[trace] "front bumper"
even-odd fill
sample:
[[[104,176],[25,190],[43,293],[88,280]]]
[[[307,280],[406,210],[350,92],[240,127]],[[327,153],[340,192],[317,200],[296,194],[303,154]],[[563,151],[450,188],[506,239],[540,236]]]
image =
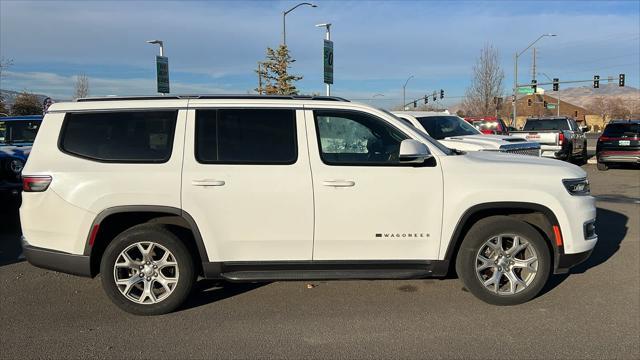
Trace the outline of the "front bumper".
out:
[[[34,266],[50,270],[87,277],[91,277],[90,257],[88,256],[66,253],[48,249],[36,247],[29,245],[23,240],[23,252],[28,262]]]
[[[572,254],[560,254],[558,259],[557,266],[554,272],[556,274],[560,274],[567,273],[571,268],[580,264],[589,258],[593,251],[593,249],[584,252]]]

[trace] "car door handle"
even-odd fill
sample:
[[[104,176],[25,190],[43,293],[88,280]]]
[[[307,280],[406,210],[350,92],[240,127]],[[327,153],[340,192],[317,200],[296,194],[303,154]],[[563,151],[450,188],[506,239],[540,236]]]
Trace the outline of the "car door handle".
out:
[[[225,185],[225,181],[220,180],[204,179],[202,180],[194,180],[192,181],[192,185],[197,186],[223,186]]]
[[[325,186],[336,187],[352,187],[356,184],[355,183],[354,181],[346,180],[326,180],[328,181],[323,181],[323,185]]]

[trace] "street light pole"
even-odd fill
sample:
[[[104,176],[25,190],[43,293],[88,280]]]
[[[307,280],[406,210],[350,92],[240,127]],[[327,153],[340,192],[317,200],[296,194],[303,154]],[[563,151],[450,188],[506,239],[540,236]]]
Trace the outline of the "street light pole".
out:
[[[160,56],[164,56],[163,45],[163,41],[161,40],[148,40],[150,41],[145,41],[150,44],[155,44],[159,45]]]
[[[518,52],[515,53],[514,62],[514,82],[513,95],[514,99],[513,104],[513,113],[512,126],[515,126],[516,121],[517,117],[517,99],[518,79],[517,81],[518,75],[518,61],[519,57],[536,43],[544,37],[554,37],[558,35],[554,34],[542,34],[535,40],[525,48],[525,49],[518,53]]]
[[[406,87],[410,79],[414,77],[414,75],[410,75],[403,86],[403,99],[402,110],[405,110],[406,102]]]
[[[330,28],[332,24],[330,23],[325,23],[321,24],[317,24],[316,27],[324,27],[326,28],[325,39],[328,41],[332,40],[331,39]],[[326,92],[326,96],[330,96],[331,94],[331,85],[329,84],[325,84]]]
[[[164,57],[163,41],[161,40],[148,40],[147,43],[151,44],[155,44],[159,45],[159,47],[160,57]],[[164,96],[165,94],[164,92],[160,93]]]
[[[302,2],[304,3],[300,3],[286,11],[283,12],[283,18],[282,16],[283,26],[283,32],[282,30],[283,38],[283,45],[287,46],[286,45],[286,15],[294,10],[300,6],[306,5],[314,8],[318,6],[317,5],[310,3],[306,2]]]

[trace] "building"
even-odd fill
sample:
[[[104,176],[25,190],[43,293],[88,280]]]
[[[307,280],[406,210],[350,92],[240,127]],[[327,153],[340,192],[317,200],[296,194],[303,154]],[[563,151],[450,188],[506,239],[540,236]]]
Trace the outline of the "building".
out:
[[[589,125],[585,123],[586,116],[591,114],[585,108],[560,100],[558,113],[558,101],[557,97],[553,97],[545,94],[531,94],[533,95],[520,96],[518,97],[517,108],[517,118],[516,125],[519,129],[523,126],[527,117],[556,116],[565,116],[574,118],[578,123]],[[544,102],[547,102],[547,108],[544,107]]]

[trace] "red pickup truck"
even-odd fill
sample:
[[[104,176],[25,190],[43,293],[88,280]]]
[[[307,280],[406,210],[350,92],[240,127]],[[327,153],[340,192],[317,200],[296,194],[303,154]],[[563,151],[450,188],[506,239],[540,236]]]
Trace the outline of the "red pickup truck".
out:
[[[495,117],[466,117],[464,119],[484,134],[493,135],[509,135],[509,131],[508,128],[502,119]]]

